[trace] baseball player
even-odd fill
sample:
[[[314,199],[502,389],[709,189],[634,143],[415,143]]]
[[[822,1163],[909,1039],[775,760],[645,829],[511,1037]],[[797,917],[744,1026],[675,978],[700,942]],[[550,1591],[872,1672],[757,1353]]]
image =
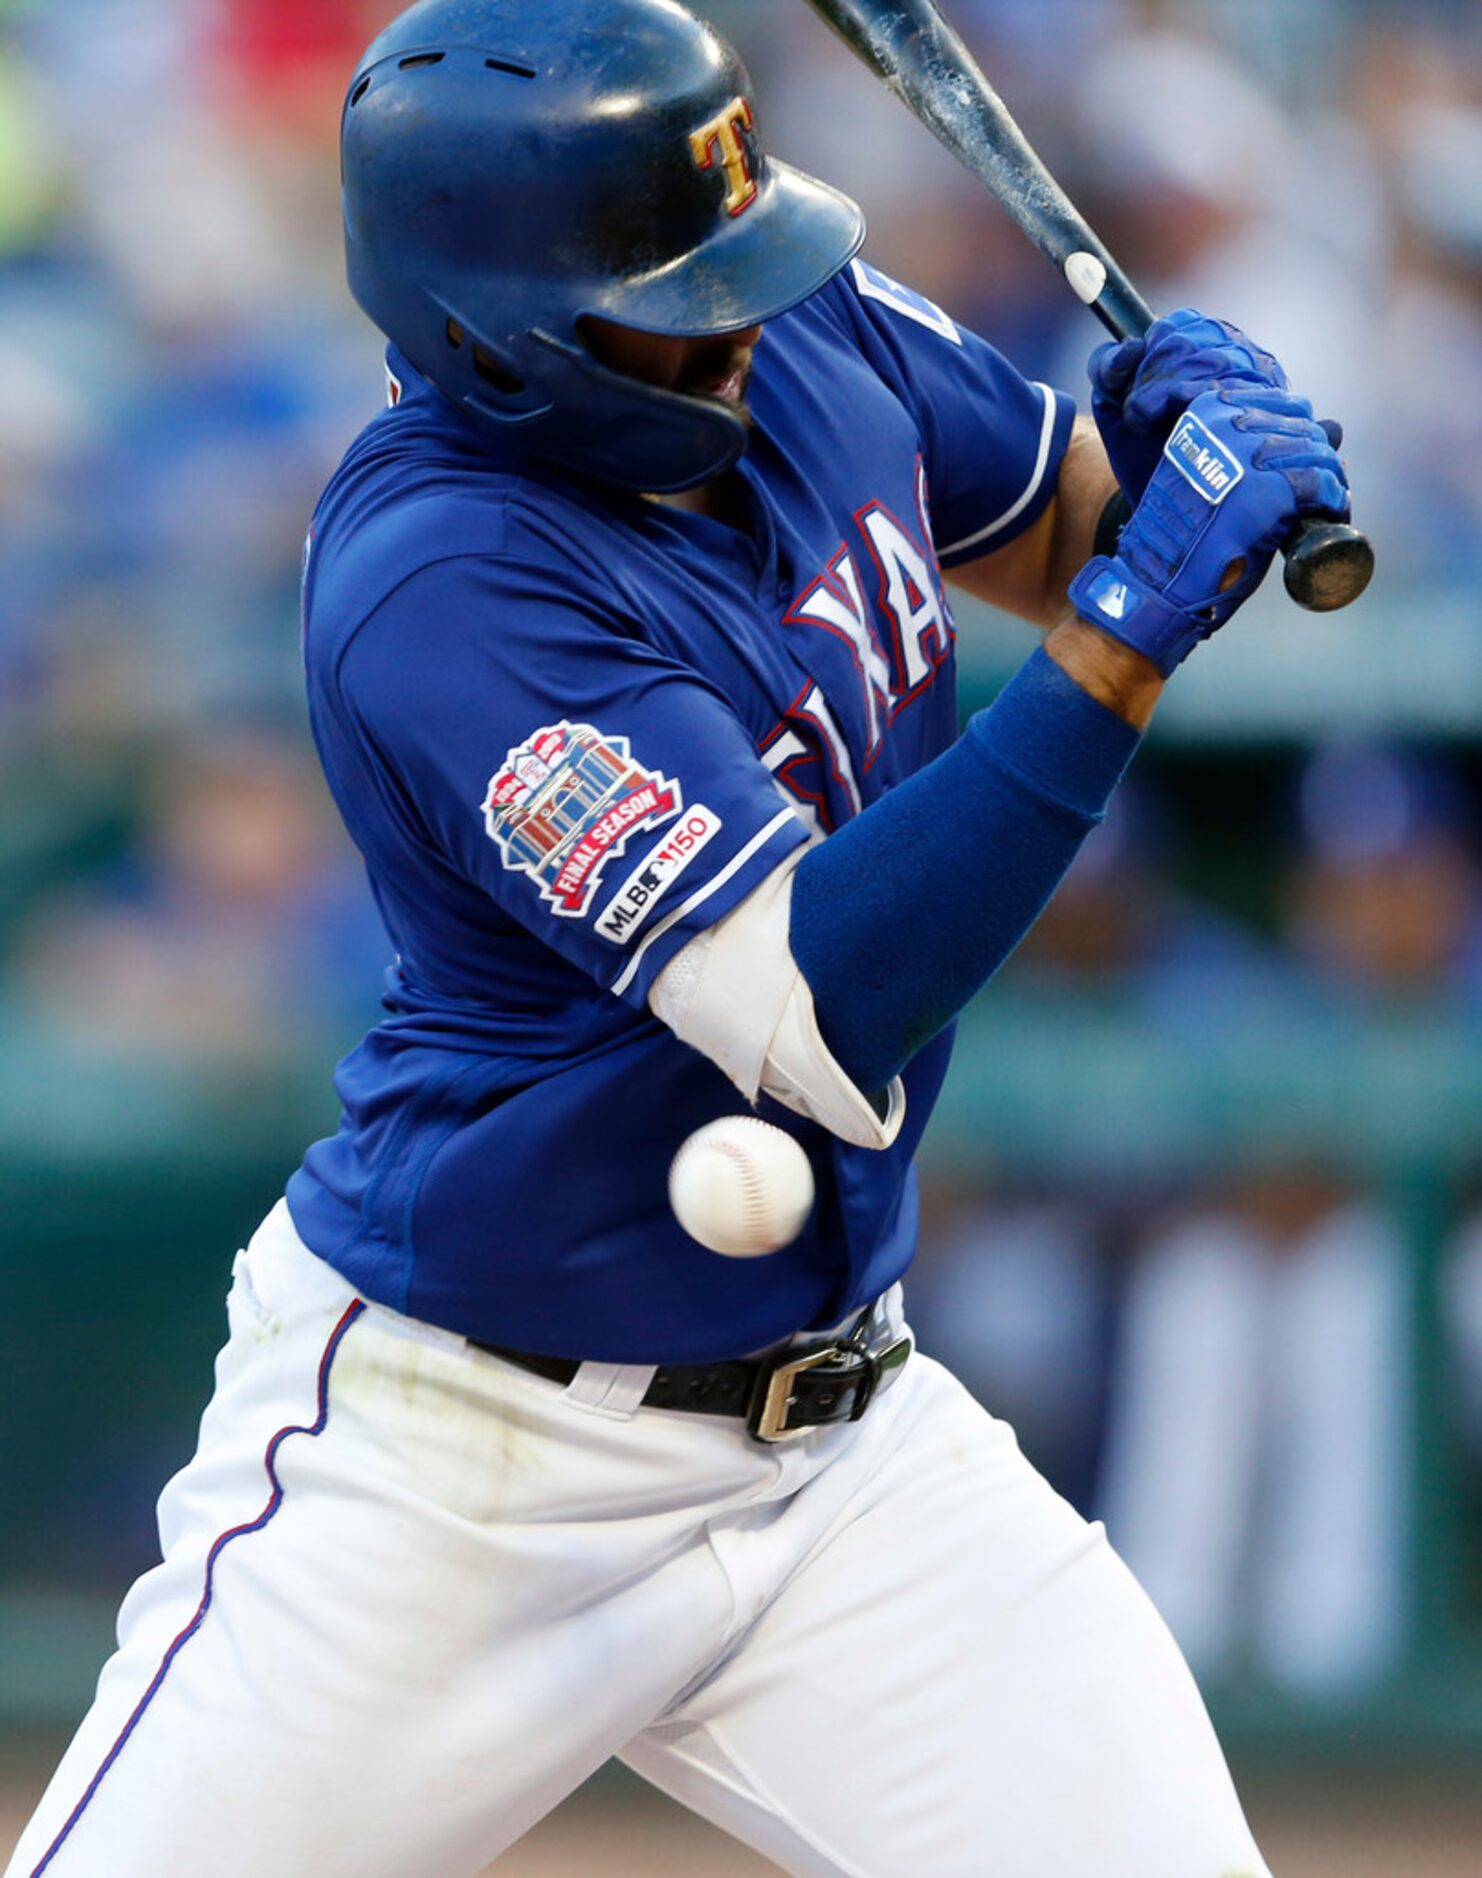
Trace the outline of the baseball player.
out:
[[[1232,1878],[1265,1873],[1196,1691],[1162,1623],[1105,1542],[1028,1468],[1008,1431],[909,1342],[899,1294],[918,1224],[912,1159],[947,1067],[953,1018],[1030,925],[1124,770],[1166,677],[1252,593],[1297,517],[1348,512],[1335,446],[1271,359],[1232,328],[1187,312],[1095,360],[1095,427],[934,305],[858,257],[863,222],[851,201],[765,155],[749,79],[728,46],[671,0],[422,0],[380,35],[349,88],[343,136],[350,284],[389,342],[390,406],[355,441],[316,511],[305,564],[306,657],[315,741],[395,947],[382,1023],[340,1067],[341,1130],[313,1148],[235,1268],[226,1343],[196,1455],[161,1498],[163,1561],[130,1592],[96,1697],[9,1869],[66,1878],[474,1874],[613,1754],[791,1872],[877,1878]],[[752,1107],[797,1138],[813,1167],[818,1203],[795,1244],[763,1260],[720,1259],[688,1240],[665,1205],[667,1163],[695,1127]],[[958,734],[948,580],[1037,620],[1049,635],[995,704]],[[1097,531],[1120,484],[1132,519]]]

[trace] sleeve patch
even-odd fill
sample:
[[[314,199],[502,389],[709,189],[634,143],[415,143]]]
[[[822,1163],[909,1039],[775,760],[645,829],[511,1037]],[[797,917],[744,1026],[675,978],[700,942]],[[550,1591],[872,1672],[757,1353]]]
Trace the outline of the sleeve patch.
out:
[[[960,347],[962,338],[957,326],[938,305],[857,257],[850,263],[856,288],[861,297],[875,300],[899,315],[923,326]]]
[[[634,761],[627,738],[607,735],[590,725],[562,722],[540,729],[507,753],[503,766],[491,779],[481,807],[487,834],[497,844],[505,868],[529,875],[557,917],[580,918],[588,912],[607,863],[623,853],[632,836],[665,824],[683,811],[680,785]]]
[[[595,922],[595,929],[603,937],[620,946],[628,945],[656,903],[723,826],[722,818],[704,805],[693,805],[662,841],[621,885]]]

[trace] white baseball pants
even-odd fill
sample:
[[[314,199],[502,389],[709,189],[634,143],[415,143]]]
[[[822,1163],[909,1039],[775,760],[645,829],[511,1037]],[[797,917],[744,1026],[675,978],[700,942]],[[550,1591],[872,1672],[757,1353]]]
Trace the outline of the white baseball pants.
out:
[[[166,1488],[159,1507],[164,1560],[128,1594],[96,1698],[11,1862],[8,1878],[442,1878],[476,1873],[611,1755],[795,1874],[898,1878],[1267,1878],[1197,1692],[1163,1624],[1103,1538],[1048,1489],[998,1424],[940,1367],[918,1355],[861,1422],[770,1448],[751,1441],[739,1420],[635,1408],[650,1371],[589,1364],[565,1390],[358,1299],[297,1237],[281,1204],[238,1260],[225,1345],[195,1458]]]

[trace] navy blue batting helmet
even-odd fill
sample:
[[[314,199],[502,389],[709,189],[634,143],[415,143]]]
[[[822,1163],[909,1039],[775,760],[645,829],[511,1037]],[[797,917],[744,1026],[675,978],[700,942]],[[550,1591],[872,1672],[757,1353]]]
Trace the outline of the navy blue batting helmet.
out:
[[[672,0],[419,0],[373,42],[351,84],[341,127],[349,285],[364,311],[473,422],[532,455],[629,488],[663,493],[692,486],[736,463],[746,447],[746,425],[722,400],[653,388],[601,365],[582,342],[579,321],[594,315],[646,333],[699,337],[741,330],[779,314],[816,291],[854,255],[864,234],[861,212],[848,198],[762,153],[748,74],[726,41]]]

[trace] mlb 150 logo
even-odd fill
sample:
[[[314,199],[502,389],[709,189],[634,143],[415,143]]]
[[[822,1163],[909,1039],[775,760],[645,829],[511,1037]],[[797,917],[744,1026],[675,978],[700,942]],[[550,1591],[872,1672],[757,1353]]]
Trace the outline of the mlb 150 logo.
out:
[[[722,818],[701,804],[693,806],[616,892],[594,924],[598,934],[618,945],[627,945],[660,898],[722,828]]]

